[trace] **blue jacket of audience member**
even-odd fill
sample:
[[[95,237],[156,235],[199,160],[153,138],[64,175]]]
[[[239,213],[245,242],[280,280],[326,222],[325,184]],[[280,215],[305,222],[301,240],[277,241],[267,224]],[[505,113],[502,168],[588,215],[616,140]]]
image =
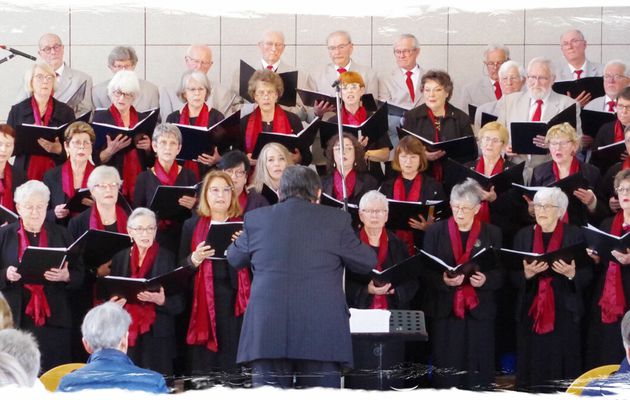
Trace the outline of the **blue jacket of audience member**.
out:
[[[630,365],[627,358],[624,358],[620,365],[619,370],[606,378],[600,379],[596,379],[587,384],[581,395],[584,396],[595,396],[626,395],[630,394]]]

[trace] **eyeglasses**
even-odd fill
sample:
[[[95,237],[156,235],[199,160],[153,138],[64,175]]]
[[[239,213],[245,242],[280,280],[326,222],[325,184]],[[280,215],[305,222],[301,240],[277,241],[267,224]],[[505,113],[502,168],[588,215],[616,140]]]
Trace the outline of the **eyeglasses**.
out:
[[[557,205],[545,204],[538,203],[534,203],[534,208],[538,210],[549,211],[558,207]]]
[[[62,44],[56,44],[52,46],[47,46],[40,49],[40,51],[45,52],[43,53],[48,54],[52,51],[58,52],[63,46]]]
[[[528,75],[527,78],[530,81],[534,82],[538,81],[542,83],[542,82],[546,82],[550,80],[550,77],[544,76],[540,76]]]
[[[132,61],[115,61],[113,65],[110,66],[111,69],[115,71],[128,70],[133,70],[135,66]]]
[[[505,77],[500,77],[500,80],[504,82],[514,82],[522,80],[522,77],[518,76],[503,76]]]
[[[187,88],[185,89],[187,92],[200,93],[206,90],[206,88],[204,87],[200,87],[196,88]]]
[[[39,82],[52,82],[55,78],[55,76],[51,75],[38,74],[34,76],[34,79]]]
[[[626,105],[618,103],[617,103],[616,107],[618,111],[621,111],[630,112],[630,105]]]
[[[192,58],[188,56],[185,57],[186,62],[188,62],[192,64],[207,67],[211,66],[214,63],[211,61],[205,61]]]
[[[76,148],[84,148],[93,146],[91,141],[74,141],[74,140],[69,142],[69,146]]]
[[[119,97],[124,97],[130,99],[134,98],[136,96],[132,93],[126,93],[119,90],[117,90],[113,92],[114,97],[121,98]]]
[[[343,148],[344,152],[350,152],[348,153],[354,152],[355,148],[352,146],[344,146]],[[336,145],[332,147],[335,152],[339,152],[341,149],[341,147],[337,145]]]
[[[568,140],[555,140],[553,141],[549,141],[549,147],[557,147],[564,148],[568,146],[573,143],[572,141]]]
[[[582,42],[584,42],[584,40],[578,39],[571,39],[573,40],[563,42],[560,44],[561,48],[573,47]]]
[[[350,43],[342,44],[341,44],[337,46],[327,46],[328,51],[333,52],[337,50],[339,50],[341,51],[347,48],[351,43],[349,42]]]
[[[101,183],[93,185],[93,188],[100,190],[108,190],[106,189],[117,190],[120,186],[120,184],[118,183]]]
[[[397,57],[404,56],[408,56],[410,55],[418,49],[415,48],[413,49],[395,49],[394,52],[395,56],[399,56]]]
[[[226,187],[221,188],[217,187],[212,187],[208,190],[213,196],[226,195],[226,196],[232,192],[233,191],[233,187]]]
[[[269,97],[276,96],[277,98],[278,94],[276,90],[257,90],[254,92],[255,96],[263,97],[267,96]]]
[[[624,75],[618,74],[606,74],[602,77],[607,81],[619,81],[624,79],[628,79],[628,77]]]
[[[483,62],[487,67],[491,67],[498,68],[506,61],[497,61],[495,62],[485,61]]]
[[[620,186],[616,188],[615,187],[615,191],[620,194],[626,194],[630,193],[630,187],[624,187]]]
[[[503,140],[499,139],[501,138],[485,136],[480,138],[480,142],[484,144],[496,144],[503,143]]]
[[[462,213],[467,214],[473,211],[474,208],[472,207],[467,206],[463,206],[451,204],[451,207],[453,214],[456,214],[461,211]]]
[[[247,172],[244,170],[227,169],[223,171],[230,175],[239,178],[246,176]]]
[[[279,48],[284,48],[285,46],[285,44],[280,42],[276,42],[266,41],[261,43],[266,47],[270,48],[274,47]]]
[[[342,90],[347,90],[356,91],[360,89],[361,87],[361,85],[357,83],[348,83],[350,84],[345,84],[341,85]]]
[[[137,226],[139,227],[128,227],[128,229],[139,233],[148,233],[152,234],[152,233],[156,232],[157,228],[156,226],[143,227]]]
[[[388,210],[382,209],[360,209],[361,212],[371,216],[383,216],[387,214],[388,212]]]
[[[26,204],[19,207],[22,209],[30,213],[34,211],[38,213],[40,213],[46,210],[47,208],[47,204],[36,204],[38,205],[30,204]]]

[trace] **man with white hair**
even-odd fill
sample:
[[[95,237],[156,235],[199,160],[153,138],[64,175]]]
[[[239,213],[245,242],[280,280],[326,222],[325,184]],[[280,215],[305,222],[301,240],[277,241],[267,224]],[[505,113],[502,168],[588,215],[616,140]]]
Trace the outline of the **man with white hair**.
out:
[[[474,82],[470,83],[463,88],[459,103],[463,110],[467,110],[469,105],[473,105],[478,106],[491,101],[499,100],[503,94],[500,85],[498,71],[502,64],[510,59],[509,49],[507,46],[496,44],[491,44],[486,47],[483,55],[484,59],[483,63],[485,67],[486,76]]]
[[[527,68],[527,91],[514,93],[506,96],[499,108],[498,121],[510,129],[511,122],[523,122],[534,121],[546,122],[571,105],[576,104],[575,100],[567,96],[552,92],[552,86],[555,81],[555,77],[551,61],[538,56],[530,61]],[[533,168],[551,159],[549,155],[516,155],[511,156],[511,161],[518,163],[526,161],[524,173],[524,183],[529,184]],[[580,109],[579,104],[576,113],[577,132],[581,136],[581,126],[579,117]],[[539,136],[534,139],[534,143],[540,147],[545,147],[544,136]]]
[[[187,70],[196,70],[208,74],[213,64],[212,50],[207,45],[201,44],[194,44],[188,47],[184,59]],[[236,93],[228,89],[216,82],[211,82],[211,93],[207,103],[210,107],[214,108],[224,114],[229,114],[236,99]],[[162,121],[166,121],[166,118],[174,111],[181,109],[185,105],[178,96],[176,86],[170,87],[161,87],[159,92],[160,110],[160,114]]]
[[[59,36],[52,33],[46,33],[40,37],[38,44],[38,56],[55,71],[57,83],[54,93],[54,98],[66,104],[71,107],[77,116],[79,116],[93,110],[92,99],[92,78],[85,73],[71,68],[64,61],[64,46]],[[19,94],[16,103],[28,97],[28,95],[23,88]]]
[[[81,328],[83,336],[82,340],[86,351],[90,354],[87,365],[63,377],[57,390],[64,392],[71,392],[89,389],[123,389],[159,393],[167,393],[168,389],[162,376],[157,372],[137,367],[126,354],[128,347],[129,327],[131,323],[131,317],[119,304],[112,302],[107,302],[91,309],[86,315]]]
[[[605,95],[594,99],[587,104],[583,109],[596,111],[615,112],[617,111],[617,98],[620,92],[626,87],[630,85],[630,78],[627,73],[628,72],[626,63],[617,59],[608,62],[604,68],[603,81]]]
[[[123,46],[117,46],[113,48],[108,57],[108,67],[113,74],[121,70],[126,70],[135,71],[138,61],[137,55],[133,47]],[[159,108],[159,91],[157,86],[143,79],[139,78],[140,90],[139,94],[134,100],[134,107],[139,111],[145,111],[151,109]],[[107,80],[94,86],[92,90],[92,98],[95,108],[106,108],[111,105],[111,101],[108,96],[107,91],[107,86],[110,80]]]
[[[40,362],[41,356],[36,339],[31,333],[14,329],[5,329],[0,331],[0,353],[5,353],[15,358],[18,362],[26,374],[27,382],[29,387],[35,386],[40,370]]]

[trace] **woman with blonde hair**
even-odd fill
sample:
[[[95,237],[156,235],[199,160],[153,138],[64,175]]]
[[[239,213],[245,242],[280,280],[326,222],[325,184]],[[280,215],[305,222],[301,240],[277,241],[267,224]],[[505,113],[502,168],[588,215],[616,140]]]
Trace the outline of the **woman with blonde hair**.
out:
[[[267,143],[262,149],[259,156],[257,166],[255,170],[253,181],[253,187],[258,193],[262,193],[264,184],[272,190],[277,193],[279,188],[281,178],[283,173],[287,166],[293,165],[291,154],[283,145],[276,143]]]

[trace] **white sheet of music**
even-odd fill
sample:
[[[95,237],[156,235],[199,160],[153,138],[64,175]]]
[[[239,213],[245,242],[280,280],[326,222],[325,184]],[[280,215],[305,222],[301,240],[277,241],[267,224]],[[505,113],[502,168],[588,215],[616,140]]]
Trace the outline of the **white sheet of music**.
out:
[[[350,308],[350,329],[351,333],[389,333],[391,311],[386,310],[370,309],[362,309]]]

